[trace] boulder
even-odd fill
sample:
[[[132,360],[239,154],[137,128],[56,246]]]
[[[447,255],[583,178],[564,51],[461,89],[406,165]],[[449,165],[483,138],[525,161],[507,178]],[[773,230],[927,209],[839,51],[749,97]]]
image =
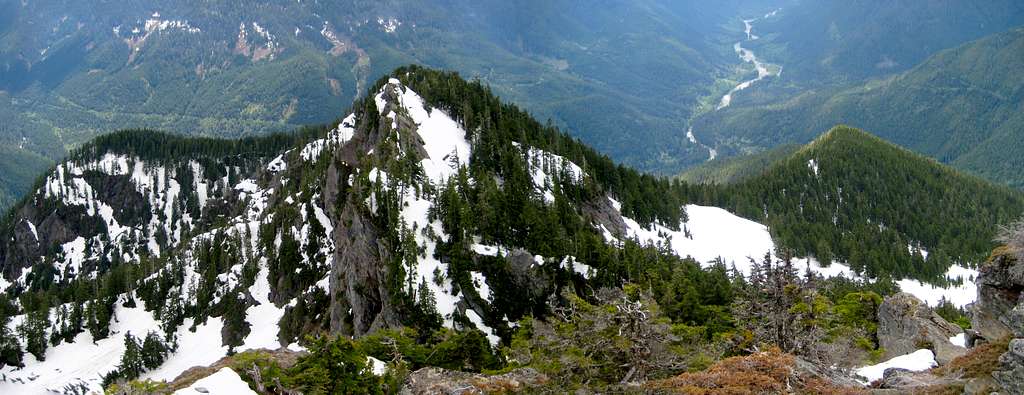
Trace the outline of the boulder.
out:
[[[946,321],[924,303],[906,292],[886,297],[879,309],[878,318],[878,337],[880,345],[886,351],[884,359],[908,354],[920,349],[929,349],[933,351],[939,364],[945,364],[966,352],[965,348],[952,344],[948,339],[963,332],[961,328]]]
[[[398,394],[405,395],[446,394],[455,395],[483,394],[498,393],[518,393],[543,385],[548,381],[548,377],[533,369],[527,368],[516,369],[504,374],[492,376],[448,370],[434,367],[427,367],[409,374]]]
[[[896,368],[885,369],[884,375],[878,384],[878,388],[885,389],[898,389],[904,391],[908,391],[917,388],[924,388],[952,383],[953,380],[937,376],[929,372],[914,372],[909,370]]]

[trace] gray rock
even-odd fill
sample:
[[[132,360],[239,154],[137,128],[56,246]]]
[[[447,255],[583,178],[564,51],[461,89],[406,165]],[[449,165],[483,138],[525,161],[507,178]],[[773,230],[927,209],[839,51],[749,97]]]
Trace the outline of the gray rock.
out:
[[[972,326],[980,336],[990,341],[1002,339],[1013,335],[1024,336],[1023,313],[1011,314],[1020,302],[1024,288],[1024,268],[1008,250],[1002,249],[995,252],[992,259],[979,269],[979,275],[976,280],[978,291],[977,301],[970,306]]]
[[[361,336],[382,328],[391,328],[400,326],[400,320],[397,312],[391,304],[391,295],[386,284],[386,272],[390,258],[390,251],[385,245],[385,241],[380,239],[370,220],[361,213],[352,198],[341,211],[333,235],[336,246],[334,260],[330,271],[329,290],[330,296],[331,332],[354,336]]]
[[[951,383],[953,381],[946,378],[940,377],[928,372],[913,372],[905,369],[891,368],[885,371],[883,377],[880,381],[879,388],[886,389],[894,389],[907,390]]]
[[[1000,369],[992,373],[992,377],[1002,388],[1003,393],[1014,394],[1024,394],[1024,264],[1019,261],[1011,251],[1005,248],[999,248],[993,253],[993,257],[979,269],[978,286],[978,299],[971,307],[972,325],[980,335],[989,341],[994,341],[1010,337],[1008,350],[999,357]]]
[[[945,364],[957,357],[966,353],[966,349],[952,344],[948,339],[962,332],[958,326],[949,323],[916,297],[906,293],[900,293],[886,298],[879,309],[878,318],[879,322],[878,335],[880,346],[886,350],[885,359],[907,354],[923,348],[931,349],[935,353],[938,363]]]
[[[1024,337],[1024,301],[1022,301],[1012,310],[1011,310],[1006,319],[1014,336],[1020,338]]]
[[[627,228],[621,213],[613,207],[609,199],[603,195],[590,201],[585,202],[582,206],[582,212],[591,222],[597,225],[602,225],[610,232],[617,237],[621,237],[626,234]]]
[[[1002,366],[1001,370],[993,372],[993,376],[1006,392],[1012,394],[1024,394],[1024,339],[1019,338],[1011,340],[1007,352],[1000,356],[999,362]]]
[[[407,395],[448,394],[457,395],[500,393],[518,393],[544,384],[549,380],[546,376],[530,368],[517,369],[501,375],[491,376],[447,370],[433,367],[427,367],[409,374],[398,394]]]
[[[800,357],[795,358],[794,368],[798,377],[807,378],[811,377],[821,379],[837,387],[848,388],[857,388],[861,387],[861,383],[849,375],[837,370],[817,365]]]

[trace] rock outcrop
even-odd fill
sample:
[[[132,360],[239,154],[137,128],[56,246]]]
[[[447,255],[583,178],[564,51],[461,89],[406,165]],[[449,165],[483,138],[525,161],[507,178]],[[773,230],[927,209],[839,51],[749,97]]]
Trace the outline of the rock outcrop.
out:
[[[927,371],[921,372],[915,372],[904,369],[892,368],[886,370],[883,377],[878,384],[878,389],[890,389],[902,391],[912,391],[916,389],[922,389],[952,384],[957,380],[941,377]]]
[[[986,264],[979,268],[979,275],[977,279],[978,299],[971,307],[972,328],[984,339],[992,341],[1014,336],[1014,327],[1018,336],[1024,336],[1020,331],[1024,329],[1024,316],[1012,312],[1021,304],[1024,291],[1024,264],[1019,264],[1015,256],[1007,248],[1003,247],[994,251],[992,256]]]
[[[962,332],[961,328],[948,322],[917,298],[907,293],[900,293],[886,298],[879,309],[878,318],[879,322],[878,335],[880,346],[886,350],[885,359],[907,354],[925,348],[934,351],[938,364],[945,364],[966,352],[965,348],[952,344],[949,339]]]
[[[546,376],[530,368],[519,369],[500,375],[492,376],[447,370],[433,367],[416,370],[406,379],[399,393],[403,395],[411,395],[442,394],[459,395],[501,393],[517,393],[542,385],[549,380]]]
[[[627,231],[627,227],[620,212],[612,203],[610,199],[606,198],[595,198],[585,203],[582,207],[583,214],[593,222],[596,226],[602,226],[613,235],[620,237],[625,236]]]
[[[972,325],[981,337],[989,341],[1010,338],[1008,350],[999,357],[1000,369],[992,373],[993,378],[1001,385],[1006,393],[1015,394],[1024,394],[1024,265],[1010,249],[1003,247],[996,250],[988,262],[979,269],[978,286],[978,299],[971,307]]]
[[[1008,351],[999,358],[1001,369],[993,372],[993,376],[1006,392],[1012,394],[1024,394],[1024,338],[1017,338],[1010,341]]]

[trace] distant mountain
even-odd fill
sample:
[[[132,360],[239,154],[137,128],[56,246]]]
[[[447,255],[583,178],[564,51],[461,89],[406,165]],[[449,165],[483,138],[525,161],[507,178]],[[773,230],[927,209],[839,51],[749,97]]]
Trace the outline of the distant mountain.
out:
[[[400,65],[412,63],[456,71],[490,85],[499,95],[521,104],[539,119],[551,121],[616,160],[649,172],[671,174],[707,159],[707,146],[721,145],[722,155],[765,148],[744,136],[707,138],[726,126],[697,127],[698,142],[687,141],[683,133],[695,118],[715,108],[721,97],[756,72],[733,52],[735,42],[745,36],[743,19],[755,18],[753,30],[762,39],[745,45],[785,73],[735,95],[735,104],[775,102],[792,94],[904,70],[936,51],[1024,22],[1018,2],[1003,0],[979,8],[971,1],[955,0],[919,4],[874,1],[856,2],[774,0],[682,1],[657,0],[588,2],[570,1],[493,1],[439,0],[420,2],[403,0],[320,2],[266,1],[231,3],[151,0],[136,2],[0,0],[0,98],[0,144],[33,154],[21,155],[29,169],[46,169],[71,149],[102,133],[123,128],[147,128],[210,136],[233,137],[289,130],[301,125],[327,122],[367,89],[368,84]],[[0,194],[18,198],[29,185],[21,178],[0,170]]]
[[[722,24],[744,9],[768,9],[773,1],[684,2],[659,0],[590,2],[433,0],[429,1],[251,1],[242,3],[147,0],[133,2],[0,0],[0,143],[41,156],[33,168],[46,167],[66,152],[100,134],[123,128],[150,128],[204,136],[237,137],[292,129],[300,125],[329,122],[358,96],[365,95],[369,84],[402,64],[419,64],[456,71],[492,86],[498,94],[521,104],[541,120],[550,120],[616,159],[649,171],[675,171],[705,154],[679,137],[697,102],[722,68],[736,61],[728,45],[718,45]],[[20,180],[10,180],[18,189],[2,192],[17,197],[29,186]]]
[[[993,224],[1007,223],[1024,212],[1024,194],[954,170],[926,157],[913,153],[860,130],[839,125],[804,147],[765,166],[763,159],[740,162],[733,174],[746,174],[744,179],[721,188],[711,187],[713,197],[704,202],[731,209],[739,215],[764,222],[771,229],[774,240],[798,254],[815,256],[824,261],[836,260],[847,263],[856,271],[863,271],[872,276],[940,278],[951,264],[979,264],[985,260],[993,247]]]
[[[1018,170],[1023,166],[1024,116],[1024,77],[1015,65],[1024,52],[1024,29],[1018,28],[938,53],[919,65],[901,74],[847,88],[832,89],[826,88],[804,92],[777,103],[752,103],[735,105],[700,118],[694,126],[703,142],[718,141],[716,147],[721,155],[728,156],[757,147],[770,147],[783,142],[808,142],[833,124],[844,123],[871,130],[887,140],[974,174],[1019,188],[1024,186],[1024,178]]]
[[[783,6],[776,17],[759,19],[755,24],[763,40],[751,44],[760,55],[772,62],[784,65],[788,79],[804,82],[833,83],[882,76],[911,69],[936,52],[1007,30],[1024,24],[1024,3],[1013,0],[992,0],[983,4],[967,0],[902,1],[867,0],[859,1],[837,1],[795,0]]]

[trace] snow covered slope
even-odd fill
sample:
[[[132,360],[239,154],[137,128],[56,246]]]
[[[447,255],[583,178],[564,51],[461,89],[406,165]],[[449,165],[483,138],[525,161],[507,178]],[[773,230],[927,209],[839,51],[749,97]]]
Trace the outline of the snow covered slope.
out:
[[[761,261],[767,252],[775,256],[776,247],[766,226],[737,216],[721,208],[693,205],[686,205],[688,221],[681,223],[678,232],[656,223],[645,229],[633,219],[623,216],[627,228],[627,237],[635,238],[642,243],[667,243],[677,255],[692,257],[706,267],[711,266],[719,259],[730,268],[734,267],[743,274],[750,274],[751,260]],[[897,282],[901,289],[934,306],[944,299],[959,307],[964,307],[976,299],[977,293],[974,281],[978,274],[976,270],[954,265],[947,271],[946,277],[955,283],[947,287],[940,287],[910,279],[902,279]],[[802,270],[809,270],[825,277],[844,276],[848,278],[861,278],[850,267],[840,262],[834,262],[825,268],[814,258],[796,258],[795,266]],[[606,238],[613,242],[616,238],[606,231]],[[621,205],[612,198],[613,206],[621,210]]]

